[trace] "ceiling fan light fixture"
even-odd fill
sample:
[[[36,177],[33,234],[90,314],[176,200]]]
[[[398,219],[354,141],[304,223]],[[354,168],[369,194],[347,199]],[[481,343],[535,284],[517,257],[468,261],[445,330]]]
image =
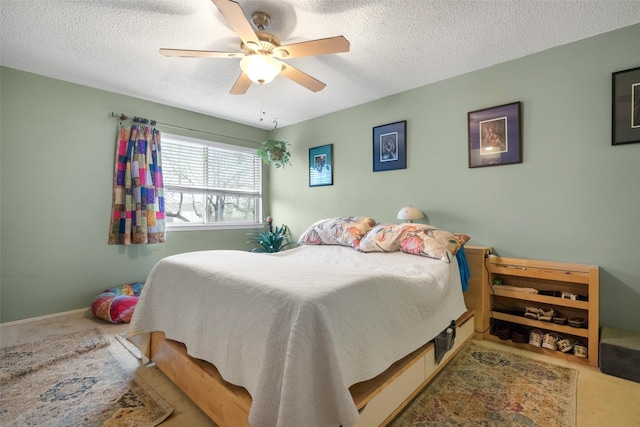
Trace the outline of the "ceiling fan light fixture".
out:
[[[240,65],[244,73],[246,73],[250,80],[259,84],[265,84],[270,82],[281,72],[282,67],[280,62],[270,56],[257,54],[247,56],[241,60]]]
[[[282,45],[278,37],[266,31],[270,18],[268,14],[258,11],[248,20],[238,2],[234,0],[211,0],[232,29],[238,36],[240,40],[240,52],[229,52],[202,50],[170,49],[163,48],[159,50],[162,55],[174,57],[209,58],[241,58],[240,64],[242,72],[234,84],[229,93],[233,95],[244,94],[253,82],[262,85],[270,82],[279,74],[313,92],[318,92],[327,85],[293,66],[279,61],[285,59],[323,55],[346,52],[350,50],[349,41],[343,36],[337,36]]]

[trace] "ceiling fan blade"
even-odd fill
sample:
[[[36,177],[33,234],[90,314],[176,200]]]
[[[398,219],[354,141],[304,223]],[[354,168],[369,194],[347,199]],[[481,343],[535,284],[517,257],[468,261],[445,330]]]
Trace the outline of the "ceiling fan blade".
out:
[[[350,43],[344,36],[337,36],[336,37],[326,38],[287,45],[278,47],[274,49],[274,56],[282,58],[293,58],[347,52],[350,50]]]
[[[326,85],[326,84],[291,66],[283,63],[281,74],[293,81],[314,92],[317,92],[323,89]]]
[[[238,95],[245,94],[252,82],[246,73],[242,72],[241,74],[230,91],[230,94],[234,95]]]
[[[222,52],[216,51],[194,50],[177,49],[161,48],[160,51],[161,54],[168,57],[180,57],[203,58],[241,58],[245,56],[244,53],[238,52]]]
[[[213,4],[215,5],[231,27],[237,34],[240,38],[250,49],[255,50],[260,49],[262,46],[258,37],[237,2],[230,0],[212,0]]]

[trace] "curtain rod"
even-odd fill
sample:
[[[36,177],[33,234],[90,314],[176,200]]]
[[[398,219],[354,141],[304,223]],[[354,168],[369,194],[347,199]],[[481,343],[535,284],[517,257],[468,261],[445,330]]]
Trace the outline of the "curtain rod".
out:
[[[212,132],[189,128],[181,126],[160,122],[153,120],[137,116],[133,116],[125,114],[115,112],[111,112],[111,118],[117,118],[121,120],[129,120],[139,121],[143,123],[150,123],[152,126],[157,124],[158,125],[175,129],[184,130],[197,133],[233,139],[243,141],[255,143],[262,142],[249,139],[242,138],[234,136],[216,133]]]

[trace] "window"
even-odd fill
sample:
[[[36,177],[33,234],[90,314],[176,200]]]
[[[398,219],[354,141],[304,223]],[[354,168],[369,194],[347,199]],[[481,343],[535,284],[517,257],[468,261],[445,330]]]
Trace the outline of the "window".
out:
[[[171,229],[208,229],[254,227],[261,224],[262,178],[261,162],[256,149],[167,134],[162,134],[162,163],[165,194],[165,211],[167,227]]]

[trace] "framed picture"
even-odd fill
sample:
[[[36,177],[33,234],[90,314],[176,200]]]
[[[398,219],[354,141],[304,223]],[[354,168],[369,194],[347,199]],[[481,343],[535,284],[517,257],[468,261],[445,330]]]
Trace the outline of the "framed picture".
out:
[[[326,145],[315,147],[309,149],[309,187],[320,186],[333,185],[333,144]]]
[[[373,129],[373,172],[399,169],[406,169],[406,120],[375,127]]]
[[[468,113],[468,142],[469,168],[522,163],[522,148],[520,115],[521,105],[520,101],[512,103],[475,111]]]
[[[612,73],[612,145],[616,145],[640,142],[640,67]]]

